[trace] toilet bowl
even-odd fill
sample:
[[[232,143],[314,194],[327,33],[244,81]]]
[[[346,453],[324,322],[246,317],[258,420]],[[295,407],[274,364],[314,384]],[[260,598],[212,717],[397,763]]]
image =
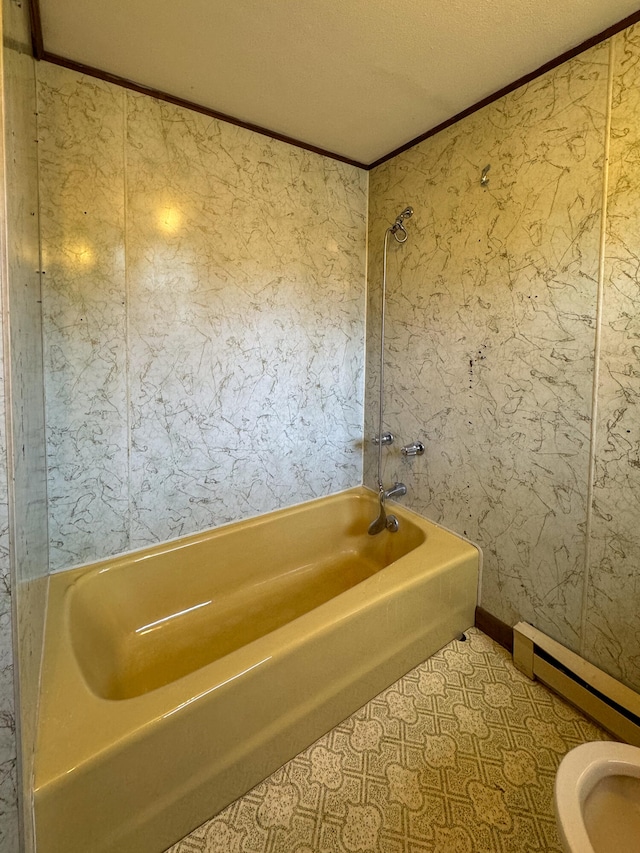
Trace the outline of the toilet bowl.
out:
[[[556,775],[554,795],[557,828],[566,853],[638,853],[640,849],[640,748],[616,742],[594,742],[580,745],[569,752],[562,761]]]

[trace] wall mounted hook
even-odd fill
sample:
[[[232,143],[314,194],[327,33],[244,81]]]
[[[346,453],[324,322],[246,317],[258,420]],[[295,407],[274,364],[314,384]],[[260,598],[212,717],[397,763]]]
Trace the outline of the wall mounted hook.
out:
[[[489,180],[488,173],[491,167],[490,165],[487,165],[482,169],[480,182],[481,186],[487,186]]]

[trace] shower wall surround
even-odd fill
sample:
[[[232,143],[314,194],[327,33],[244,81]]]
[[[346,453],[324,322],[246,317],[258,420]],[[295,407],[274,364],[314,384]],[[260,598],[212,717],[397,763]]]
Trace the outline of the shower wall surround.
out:
[[[385,482],[405,481],[410,505],[419,512],[478,542],[485,553],[481,606],[509,624],[524,618],[636,689],[640,689],[640,537],[640,286],[637,272],[640,170],[636,153],[640,144],[640,29],[631,28],[375,169],[371,174],[366,436],[375,432],[377,341],[382,236],[395,211],[410,202],[415,209],[408,242],[389,253],[385,427],[398,436],[397,446],[420,438],[426,446],[425,456],[404,460],[394,446],[386,455]],[[365,481],[375,483],[375,455],[372,448],[365,453]],[[488,186],[480,186],[481,170],[490,163]],[[601,229],[609,180],[607,230]],[[611,165],[605,161],[610,138]]]
[[[361,170],[43,62],[38,64],[39,134],[50,521],[51,568],[60,569],[345,489],[361,482],[364,342],[367,175]]]

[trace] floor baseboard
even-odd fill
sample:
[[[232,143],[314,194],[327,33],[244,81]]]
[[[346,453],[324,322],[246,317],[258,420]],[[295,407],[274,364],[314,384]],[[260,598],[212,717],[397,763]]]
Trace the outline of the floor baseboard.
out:
[[[476,627],[510,652],[513,653],[513,628],[487,611],[480,607],[476,607],[475,612],[475,627]]]

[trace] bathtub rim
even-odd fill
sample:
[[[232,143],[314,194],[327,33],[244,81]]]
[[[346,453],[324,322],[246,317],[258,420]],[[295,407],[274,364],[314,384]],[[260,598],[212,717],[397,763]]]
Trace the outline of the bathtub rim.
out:
[[[388,567],[341,594],[228,655],[149,693],[121,700],[107,699],[96,695],[86,683],[71,649],[62,621],[68,589],[86,574],[98,572],[103,567],[130,562],[135,553],[160,552],[177,541],[185,544],[210,537],[235,525],[239,527],[267,523],[271,516],[308,511],[311,505],[355,497],[375,504],[376,493],[362,485],[339,493],[196,534],[156,546],[56,573],[51,578],[48,601],[40,719],[38,730],[34,787],[35,793],[79,770],[102,753],[125,750],[130,743],[142,739],[150,728],[189,705],[229,686],[232,682],[271,660],[275,654],[290,654],[324,630],[328,622],[337,623],[377,602],[393,596],[414,583],[421,550],[431,545],[450,554],[440,558],[437,568],[428,568],[429,575],[443,574],[462,557],[479,557],[479,549],[467,540],[399,504],[394,504],[394,511],[402,522],[403,517],[427,533],[427,540],[394,563],[395,571],[390,573]],[[86,727],[86,710],[91,707],[97,715],[89,733]],[[70,730],[75,736],[60,738],[60,732]],[[301,619],[306,623],[304,632],[299,631]]]
[[[246,646],[358,585],[424,544],[428,533],[406,513],[399,535],[372,537],[365,532],[374,509],[366,494],[335,495],[333,500],[296,514],[286,511],[269,515],[262,524],[248,524],[229,529],[181,541],[178,547],[144,549],[128,559],[110,562],[106,567],[81,572],[66,589],[62,622],[84,681],[96,697],[120,702],[156,691]],[[206,640],[199,631],[236,613],[244,624],[258,626],[253,636],[247,637],[243,626],[238,626],[244,639],[225,651],[214,652],[211,637]],[[160,632],[140,641],[137,633],[162,622],[170,622],[169,638]],[[287,583],[294,575],[304,579],[298,588],[300,607],[295,606],[297,590],[287,587],[274,594],[272,589]],[[276,624],[259,626],[263,614],[277,614],[281,602],[289,612],[281,615]],[[188,614],[195,609],[203,620],[192,631]],[[335,577],[345,581],[340,589],[331,588]],[[325,596],[317,592],[327,582]],[[358,576],[351,577],[353,562]],[[150,684],[144,673],[152,672]],[[220,642],[227,642],[223,631]]]

